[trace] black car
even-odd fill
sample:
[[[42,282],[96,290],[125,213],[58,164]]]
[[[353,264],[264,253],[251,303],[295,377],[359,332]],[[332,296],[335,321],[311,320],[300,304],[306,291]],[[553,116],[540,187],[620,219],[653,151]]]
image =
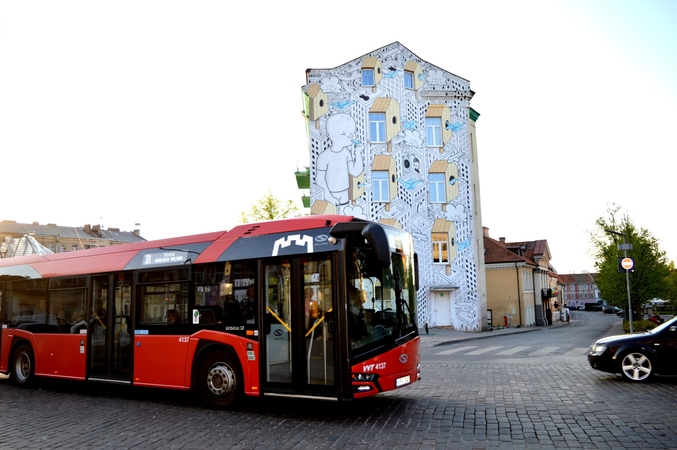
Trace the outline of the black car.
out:
[[[615,314],[618,316],[623,316],[625,311],[621,308],[616,306],[608,306],[604,308],[603,312],[607,314]]]
[[[613,373],[621,373],[627,380],[639,382],[648,381],[654,374],[669,375],[677,375],[677,316],[653,329],[645,332],[606,337],[598,340],[592,345],[588,354],[588,361],[593,369]]]

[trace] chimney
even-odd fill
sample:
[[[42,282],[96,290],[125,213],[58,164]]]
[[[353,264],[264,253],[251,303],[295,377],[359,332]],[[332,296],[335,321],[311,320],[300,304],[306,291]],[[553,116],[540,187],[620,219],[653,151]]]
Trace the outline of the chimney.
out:
[[[483,227],[483,236],[485,237],[489,237],[489,228],[487,227]]]
[[[91,227],[92,233],[92,234],[98,237],[101,237],[101,226],[99,225],[95,225]]]
[[[504,244],[506,243],[506,238],[504,237],[499,237],[499,241]]]
[[[91,225],[89,224],[87,224],[83,226],[83,230],[87,233],[90,234],[91,230]]]
[[[134,231],[133,229],[133,234],[138,237],[140,237],[140,229],[135,229]]]

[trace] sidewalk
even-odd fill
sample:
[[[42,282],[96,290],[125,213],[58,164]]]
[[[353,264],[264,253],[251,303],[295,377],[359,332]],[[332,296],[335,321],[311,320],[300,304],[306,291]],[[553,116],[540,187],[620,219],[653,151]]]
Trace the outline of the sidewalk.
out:
[[[451,344],[456,342],[480,339],[494,337],[500,335],[514,334],[539,331],[556,328],[569,326],[571,322],[567,322],[555,321],[552,325],[546,326],[542,326],[499,328],[495,328],[491,331],[484,331],[480,332],[456,330],[444,327],[434,328],[430,328],[428,333],[425,332],[425,328],[419,328],[419,332],[421,337],[421,344],[422,348],[427,348]],[[622,320],[613,325],[604,336],[624,334]]]
[[[626,334],[625,333],[623,326],[623,321],[618,321],[620,322],[616,322],[604,336],[604,337],[609,336]]]

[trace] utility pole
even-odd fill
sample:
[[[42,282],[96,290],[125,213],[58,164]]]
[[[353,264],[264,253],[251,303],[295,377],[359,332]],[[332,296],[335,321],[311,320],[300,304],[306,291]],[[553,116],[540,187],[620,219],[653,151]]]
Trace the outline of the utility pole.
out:
[[[624,250],[624,257],[621,263],[623,268],[625,269],[626,277],[626,284],[628,300],[629,324],[629,329],[630,333],[634,333],[633,326],[633,314],[631,298],[629,276],[629,271],[633,268],[634,264],[631,258],[628,258],[627,253],[628,250],[632,250],[632,244],[626,244],[626,234],[618,232],[611,230],[604,230],[608,233],[624,237],[623,238],[623,244],[617,246],[618,250]]]

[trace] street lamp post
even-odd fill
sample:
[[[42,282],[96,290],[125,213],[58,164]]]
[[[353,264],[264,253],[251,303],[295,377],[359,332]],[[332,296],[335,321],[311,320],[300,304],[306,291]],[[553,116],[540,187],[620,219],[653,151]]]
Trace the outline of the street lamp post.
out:
[[[632,307],[631,298],[629,276],[629,272],[630,268],[625,268],[626,276],[626,286],[628,299],[629,325],[629,329],[630,333],[634,333],[633,326],[633,311]],[[618,249],[624,251],[624,259],[627,259],[627,251],[632,248],[632,244],[626,244],[626,234],[618,232],[611,230],[604,230],[611,234],[618,235],[623,237],[623,244],[618,246]]]

